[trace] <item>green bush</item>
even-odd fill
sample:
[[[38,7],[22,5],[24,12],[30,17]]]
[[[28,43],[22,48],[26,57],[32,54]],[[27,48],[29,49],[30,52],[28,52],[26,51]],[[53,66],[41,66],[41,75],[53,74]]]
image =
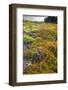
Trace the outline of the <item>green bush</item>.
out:
[[[34,39],[30,36],[26,34],[25,33],[23,39],[25,43],[29,43],[33,41]]]

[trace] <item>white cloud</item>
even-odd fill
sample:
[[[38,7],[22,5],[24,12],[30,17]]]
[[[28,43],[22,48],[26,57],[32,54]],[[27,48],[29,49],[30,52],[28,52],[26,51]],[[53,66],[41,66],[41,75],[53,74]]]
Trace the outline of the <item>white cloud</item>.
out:
[[[39,22],[44,21],[45,18],[47,18],[47,16],[36,16],[28,15],[24,15],[23,18],[24,20],[37,21]]]

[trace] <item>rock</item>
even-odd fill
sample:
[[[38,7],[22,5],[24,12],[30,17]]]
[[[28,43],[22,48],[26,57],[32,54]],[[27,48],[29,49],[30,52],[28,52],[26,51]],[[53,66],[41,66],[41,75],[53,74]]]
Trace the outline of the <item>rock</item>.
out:
[[[41,57],[39,53],[37,52],[33,54],[32,59],[32,63],[38,63],[40,61]]]

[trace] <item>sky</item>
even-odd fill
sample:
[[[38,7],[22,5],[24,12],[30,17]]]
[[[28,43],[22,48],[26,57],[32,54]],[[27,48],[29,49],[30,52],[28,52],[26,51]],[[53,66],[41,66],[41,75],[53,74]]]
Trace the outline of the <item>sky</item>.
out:
[[[23,18],[24,20],[37,21],[39,22],[44,21],[45,18],[47,18],[47,16],[39,16],[35,15],[37,16],[31,15],[24,15]]]

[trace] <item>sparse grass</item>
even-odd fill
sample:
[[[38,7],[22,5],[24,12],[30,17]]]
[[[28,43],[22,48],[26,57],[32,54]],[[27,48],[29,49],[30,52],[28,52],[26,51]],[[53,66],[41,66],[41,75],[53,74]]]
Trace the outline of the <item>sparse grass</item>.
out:
[[[37,23],[33,22],[25,22],[24,20],[24,33],[25,31],[24,36],[24,42],[29,43],[30,43],[31,40],[31,46],[25,50],[24,48],[24,55],[27,60],[30,59],[32,62],[32,58],[35,52],[36,54],[38,48],[40,51],[40,55],[41,59],[37,61],[39,62],[37,63],[38,62],[32,63],[31,61],[31,65],[26,67],[23,73],[26,74],[37,74],[41,73],[39,74],[43,73],[41,74],[46,73],[57,73],[57,24],[52,23],[48,23],[40,22],[42,23],[35,22]],[[32,32],[32,36],[30,35],[29,34],[30,30]]]

